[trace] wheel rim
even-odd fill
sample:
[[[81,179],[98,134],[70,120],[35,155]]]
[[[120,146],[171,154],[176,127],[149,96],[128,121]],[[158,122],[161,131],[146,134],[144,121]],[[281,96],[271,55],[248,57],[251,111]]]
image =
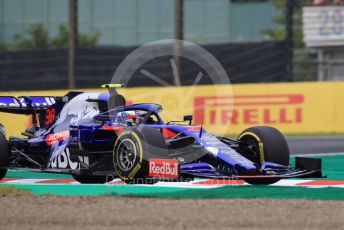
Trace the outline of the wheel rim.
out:
[[[117,159],[118,165],[122,171],[128,171],[132,169],[135,164],[137,153],[137,149],[135,144],[132,140],[128,139],[123,139],[125,140],[122,140],[117,149]]]
[[[245,157],[252,161],[256,161],[259,162],[259,149],[258,144],[255,140],[255,139],[249,137],[245,137],[240,140],[240,141],[244,142],[247,146],[250,152],[246,152],[243,154],[244,156]]]

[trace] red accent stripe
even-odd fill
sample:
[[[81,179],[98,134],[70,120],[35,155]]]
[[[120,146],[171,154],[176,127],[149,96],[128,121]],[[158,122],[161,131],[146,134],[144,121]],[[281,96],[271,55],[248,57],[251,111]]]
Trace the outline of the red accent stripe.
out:
[[[35,182],[35,183],[46,184],[61,184],[75,182],[75,180],[73,179],[50,179],[48,180],[44,180]]]
[[[174,136],[177,134],[172,131],[166,128],[162,128],[162,134],[165,138],[169,139],[174,137]]]
[[[195,182],[192,184],[201,185],[241,185],[245,183],[245,181],[243,180],[207,180],[205,181]]]
[[[119,135],[124,131],[124,127],[108,126],[102,126],[103,131],[104,130],[117,132],[115,133],[118,135]]]
[[[293,104],[299,104],[303,103],[304,99],[304,95],[300,94],[292,94],[288,95],[241,95],[232,97],[228,96],[221,96],[201,97],[196,99],[203,99],[204,104],[208,106],[225,105],[272,105]],[[222,99],[228,100],[230,100],[225,103],[221,103],[213,102],[215,100],[217,101]],[[250,99],[257,99],[257,98],[262,100],[260,101],[250,101]],[[269,101],[269,99],[280,99],[277,101]],[[244,99],[246,100],[242,102],[238,102],[239,99]],[[210,104],[209,102],[210,99]]]
[[[6,183],[6,182],[18,180],[17,178],[5,178],[1,180],[0,183]]]
[[[107,184],[109,184],[113,185],[114,184],[122,184],[120,185],[125,184],[125,182],[118,180],[114,180],[116,181],[112,181]]]
[[[313,185],[327,186],[336,185],[344,185],[344,181],[338,181],[340,180],[335,181],[329,180],[313,180],[315,181],[311,181],[299,183],[296,185],[301,185],[302,187],[302,185],[306,186]]]
[[[124,130],[124,127],[109,126],[102,126],[102,129],[107,130],[120,131]]]

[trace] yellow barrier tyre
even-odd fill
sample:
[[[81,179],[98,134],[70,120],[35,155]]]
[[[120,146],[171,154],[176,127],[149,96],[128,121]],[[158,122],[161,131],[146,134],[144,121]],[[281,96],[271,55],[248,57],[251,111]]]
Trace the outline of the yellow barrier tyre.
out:
[[[1,131],[0,133],[0,167],[8,167],[9,161],[9,157],[10,149],[5,136]],[[0,168],[0,180],[4,178],[7,172],[7,169],[3,168]]]
[[[260,166],[265,161],[287,166],[289,165],[289,160],[290,154],[288,145],[286,140],[282,133],[277,129],[272,127],[266,126],[255,126],[257,127],[252,127],[245,130],[239,135],[238,140],[240,142],[238,151],[244,156],[249,159],[256,163]],[[245,179],[246,182],[250,184],[271,184],[275,183],[281,179],[275,178],[261,178],[257,179]]]

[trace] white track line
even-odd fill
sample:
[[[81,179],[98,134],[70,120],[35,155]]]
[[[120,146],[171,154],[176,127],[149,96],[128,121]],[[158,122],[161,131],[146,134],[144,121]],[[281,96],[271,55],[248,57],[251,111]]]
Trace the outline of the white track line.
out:
[[[226,186],[236,187],[239,186],[251,186],[246,183],[240,184],[235,184],[235,181],[233,181],[233,184],[223,184],[219,183],[209,184],[199,184],[196,182],[207,182],[204,180],[194,180],[196,181],[184,182],[159,182],[153,185],[137,185],[135,186],[155,187],[159,187],[182,188],[194,188],[205,189],[216,188]],[[343,184],[324,185],[318,184],[320,185],[313,184],[305,185],[304,183],[315,181],[315,182],[318,180],[293,180],[284,179],[274,184],[268,186],[281,187],[296,187],[319,188],[324,188],[329,187],[344,188]],[[53,186],[64,185],[81,185],[77,182],[63,183],[50,184],[48,183],[39,183],[37,182],[47,181],[51,179],[19,179],[0,183],[3,184],[14,185],[19,184],[24,185],[49,185]],[[134,185],[119,184],[113,183],[119,180],[115,179],[116,180],[103,185],[110,186],[132,186]]]
[[[320,156],[340,156],[344,155],[344,153],[317,153],[313,154],[315,153],[312,153],[308,154],[301,154],[289,155],[292,157],[304,157],[308,156],[311,157],[315,156],[313,157]]]

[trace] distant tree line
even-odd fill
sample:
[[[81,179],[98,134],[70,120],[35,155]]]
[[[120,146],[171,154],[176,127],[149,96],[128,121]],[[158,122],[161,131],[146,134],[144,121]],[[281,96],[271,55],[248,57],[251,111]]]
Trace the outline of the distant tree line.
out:
[[[23,33],[16,33],[10,43],[4,43],[0,42],[0,50],[13,50],[13,51],[29,49],[38,49],[61,48],[68,48],[68,43],[69,31],[67,26],[63,24],[60,25],[58,29],[58,34],[55,36],[50,36],[48,32],[44,27],[42,23],[34,23]],[[93,46],[97,44],[101,33],[97,32],[87,35],[79,33],[78,38],[78,45],[85,47],[89,46]]]
[[[316,62],[316,55],[305,47],[303,40],[302,23],[302,7],[308,5],[312,5],[314,0],[294,0],[293,31],[294,54],[294,58],[293,62],[294,64],[293,75],[294,81],[312,81],[316,80],[317,67]],[[262,30],[261,34],[268,38],[272,40],[279,41],[286,39],[286,0],[270,0],[275,6],[279,14],[274,18],[275,27],[268,29]]]

